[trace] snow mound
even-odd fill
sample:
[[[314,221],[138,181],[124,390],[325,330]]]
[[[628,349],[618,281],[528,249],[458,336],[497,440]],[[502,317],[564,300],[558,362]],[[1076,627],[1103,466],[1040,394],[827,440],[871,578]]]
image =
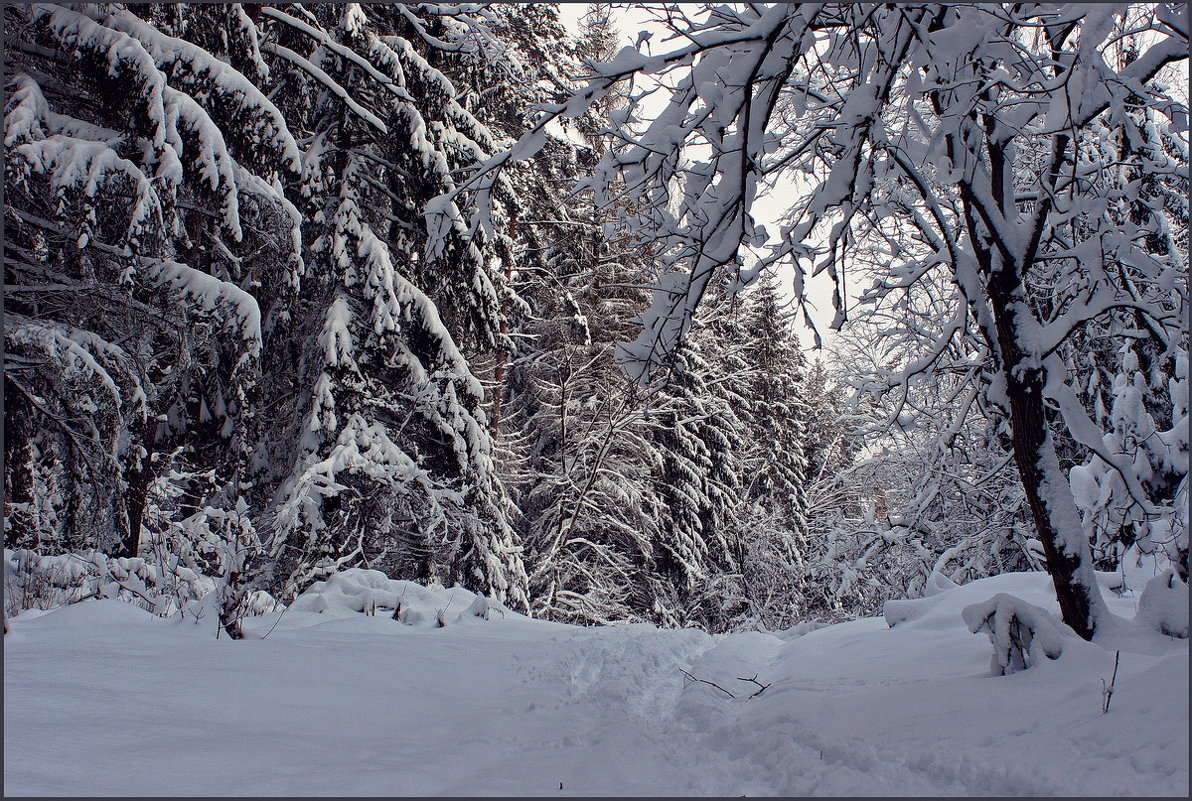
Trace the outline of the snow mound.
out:
[[[1140,597],[1138,611],[1134,619],[1138,623],[1167,635],[1179,638],[1187,639],[1189,635],[1189,586],[1169,569],[1147,582]]]
[[[293,611],[304,611],[342,617],[358,614],[390,616],[408,625],[440,626],[480,619],[487,620],[514,614],[499,601],[477,594],[458,586],[451,588],[427,587],[411,581],[390,579],[381,571],[359,568],[352,568],[332,575],[323,581],[316,582],[299,596],[290,607]]]
[[[923,590],[923,598],[889,600],[883,606],[883,616],[888,626],[892,628],[898,624],[917,619],[933,609],[939,604],[942,595],[961,586],[936,570],[931,573]]]
[[[917,619],[936,606],[939,599],[934,597],[912,599],[899,599],[887,601],[883,606],[883,617],[890,628],[902,623]]]

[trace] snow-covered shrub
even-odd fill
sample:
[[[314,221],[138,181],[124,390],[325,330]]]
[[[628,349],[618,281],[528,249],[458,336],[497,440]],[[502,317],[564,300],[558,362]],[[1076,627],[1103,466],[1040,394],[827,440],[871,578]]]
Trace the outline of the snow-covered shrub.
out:
[[[1153,578],[1145,585],[1140,598],[1135,620],[1148,627],[1170,636],[1187,639],[1189,635],[1189,586],[1175,574],[1174,570],[1168,569]]]
[[[248,584],[250,564],[253,558],[259,556],[261,547],[255,528],[247,512],[247,503],[240,497],[232,510],[207,507],[193,517],[196,523],[214,532],[219,548],[219,577],[216,588],[216,601],[218,606],[220,623],[233,639],[242,638],[241,620],[250,613],[250,590]]]
[[[330,575],[326,580],[315,582],[296,598],[289,608],[294,610],[342,616],[356,614],[376,615],[380,612],[408,625],[444,626],[448,623],[465,621],[474,617],[488,620],[494,612],[503,617],[509,608],[496,599],[473,593],[461,587],[444,588],[440,585],[427,586],[404,580],[393,580],[377,569],[350,568]]]
[[[56,570],[43,569],[36,554],[26,549],[10,550],[6,548],[4,552],[4,613],[7,617],[28,609],[49,609],[79,600],[82,595],[76,582],[69,580],[68,565],[56,566]]]
[[[484,596],[477,596],[466,610],[465,614],[488,620],[490,616],[492,608],[488,598]]]
[[[221,589],[221,581],[194,571],[175,555],[160,551],[140,557],[129,558],[108,556],[96,550],[46,555],[27,549],[4,549],[4,612],[7,617],[29,609],[48,610],[94,598],[111,598],[131,603],[162,617],[172,616],[199,603],[211,593]],[[234,602],[238,617],[265,614],[278,609],[278,601],[266,591],[249,591],[241,586]]]
[[[178,584],[167,581],[162,570],[146,558],[110,557],[97,551],[43,555],[27,549],[5,550],[5,613],[14,615],[26,609],[49,609],[93,598],[114,598],[126,601],[163,616],[174,613],[187,599],[178,597],[173,593]],[[202,586],[196,581],[191,586]]]
[[[1075,633],[1045,610],[1006,593],[999,593],[986,601],[964,607],[962,619],[973,633],[985,631],[994,647],[991,670],[999,675],[1022,671],[1041,661],[1043,657],[1054,660],[1061,656],[1066,639],[1076,637]]]

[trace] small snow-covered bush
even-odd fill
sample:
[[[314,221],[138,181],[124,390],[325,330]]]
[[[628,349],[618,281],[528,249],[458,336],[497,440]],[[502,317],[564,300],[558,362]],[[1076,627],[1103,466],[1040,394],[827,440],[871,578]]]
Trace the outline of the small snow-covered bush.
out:
[[[5,613],[14,615],[27,609],[50,609],[92,598],[115,598],[133,603],[157,614],[168,614],[176,609],[170,596],[161,592],[163,581],[160,569],[143,558],[110,557],[98,551],[44,555],[28,549],[5,550]]]
[[[1065,639],[1077,637],[1075,633],[1045,610],[1006,593],[999,593],[986,601],[964,607],[961,616],[971,632],[986,631],[995,649],[990,669],[999,676],[1028,669],[1043,658],[1056,659],[1062,654]]]
[[[474,617],[488,620],[494,611],[503,617],[508,610],[505,605],[494,599],[474,593],[461,587],[445,588],[438,586],[426,587],[410,581],[390,579],[382,571],[360,568],[351,568],[329,575],[326,580],[315,582],[297,597],[289,607],[294,610],[339,615],[357,613],[376,615],[381,611],[408,625],[444,625]]]
[[[1135,620],[1150,628],[1170,636],[1187,639],[1189,635],[1189,586],[1177,576],[1171,568],[1147,582],[1142,591]]]
[[[132,558],[112,557],[97,551],[44,555],[28,549],[4,549],[4,610],[6,615],[15,615],[27,609],[47,610],[94,598],[112,598],[132,603],[162,617],[167,617],[192,606],[218,587],[215,579],[198,573],[183,565],[175,557],[163,566],[153,558],[138,557]],[[246,616],[265,614],[276,609],[279,603],[267,592],[259,590],[244,595],[241,613]]]

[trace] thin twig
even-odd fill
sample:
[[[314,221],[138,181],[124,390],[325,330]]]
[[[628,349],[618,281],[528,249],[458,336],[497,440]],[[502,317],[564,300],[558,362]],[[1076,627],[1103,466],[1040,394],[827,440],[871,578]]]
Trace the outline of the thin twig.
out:
[[[277,619],[267,632],[261,637],[262,640],[266,638],[273,630],[279,622],[289,608],[289,605],[283,607],[283,609],[281,613]]]
[[[714,682],[704,679],[697,678],[685,670],[679,667],[679,671],[688,679],[695,682],[699,682],[709,684],[732,698],[737,698],[734,694]]]
[[[755,672],[755,676],[751,678],[739,677],[735,677],[740,681],[750,682],[757,685],[760,688],[748,697],[753,698],[761,694],[773,684],[763,684],[757,680],[757,675]]]
[[[1107,686],[1103,678],[1102,680],[1103,688],[1103,714],[1108,712],[1112,696],[1114,691],[1119,662],[1120,652],[1115,650],[1115,659],[1113,671]]]

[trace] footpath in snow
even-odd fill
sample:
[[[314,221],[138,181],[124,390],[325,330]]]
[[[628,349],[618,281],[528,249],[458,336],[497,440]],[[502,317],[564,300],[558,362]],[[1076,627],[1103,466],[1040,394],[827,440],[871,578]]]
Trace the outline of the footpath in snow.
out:
[[[367,571],[350,571],[304,595],[288,610],[250,619],[248,640],[216,639],[212,618],[163,620],[122,601],[95,601],[14,617],[4,643],[4,791],[6,795],[331,795],[726,795],[995,795],[1186,796],[1189,789],[1188,643],[1132,623],[1138,599],[1105,592],[1114,614],[1095,643],[1065,639],[1062,656],[1008,676],[991,675],[992,644],[984,633],[972,634],[960,616],[963,608],[1005,592],[1055,613],[1057,605],[1044,574],[1013,574],[987,579],[891,607],[895,627],[876,617],[798,633],[710,635],[643,625],[583,628],[527,619],[457,588],[434,591]],[[1102,714],[1102,681],[1112,674],[1115,648],[1121,659],[1109,712]],[[400,600],[403,620],[391,617]]]

